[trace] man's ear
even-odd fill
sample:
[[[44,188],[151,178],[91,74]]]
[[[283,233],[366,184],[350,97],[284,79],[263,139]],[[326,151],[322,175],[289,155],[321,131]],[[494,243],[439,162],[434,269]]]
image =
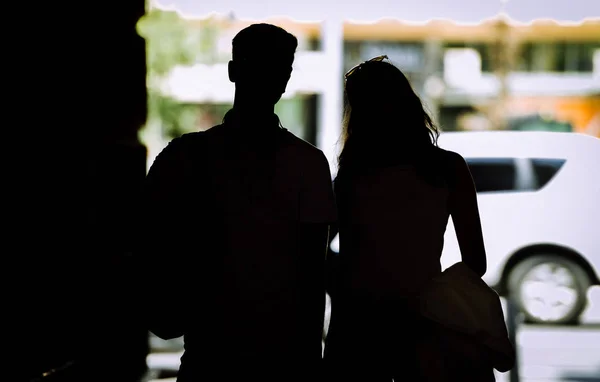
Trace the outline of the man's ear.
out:
[[[237,78],[237,66],[235,62],[231,60],[230,60],[228,64],[228,72],[229,80],[234,83],[236,82]]]

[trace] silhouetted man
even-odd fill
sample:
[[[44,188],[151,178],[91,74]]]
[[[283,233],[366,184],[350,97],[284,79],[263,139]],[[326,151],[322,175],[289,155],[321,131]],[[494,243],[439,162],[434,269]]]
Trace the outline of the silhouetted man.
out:
[[[325,299],[324,270],[329,225],[336,220],[329,166],[323,152],[282,128],[273,108],[287,88],[298,40],[281,28],[267,24],[254,24],[239,32],[233,40],[233,56],[229,64],[229,77],[236,87],[233,107],[226,115],[222,123],[204,132],[186,134],[172,141],[157,158],[148,174],[146,191],[148,215],[144,243],[149,276],[158,281],[146,292],[155,306],[170,305],[171,312],[154,312],[150,318],[151,331],[164,339],[184,335],[185,349],[178,377],[179,382],[205,380],[312,381],[319,377]]]

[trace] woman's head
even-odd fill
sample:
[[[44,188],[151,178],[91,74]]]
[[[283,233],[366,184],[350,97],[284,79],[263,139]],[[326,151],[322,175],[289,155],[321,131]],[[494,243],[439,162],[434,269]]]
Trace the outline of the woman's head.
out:
[[[437,130],[405,75],[396,67],[390,63],[385,61],[386,56],[381,56],[365,62],[352,69],[346,74],[345,95],[345,112],[343,138],[343,148],[340,158],[340,166],[343,157],[349,155],[348,149],[352,147],[353,155],[362,150],[354,150],[362,145],[370,153],[385,151],[392,155],[389,151],[400,152],[424,150],[435,145],[439,134]]]

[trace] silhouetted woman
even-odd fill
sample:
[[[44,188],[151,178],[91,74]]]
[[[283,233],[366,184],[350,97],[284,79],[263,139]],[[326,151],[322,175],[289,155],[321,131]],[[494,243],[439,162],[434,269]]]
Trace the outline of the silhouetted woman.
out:
[[[346,74],[343,146],[339,159],[339,170],[334,185],[339,209],[340,265],[335,294],[332,298],[332,315],[325,353],[325,358],[330,380],[374,382],[383,381],[445,381],[441,357],[417,352],[417,344],[435,343],[436,339],[430,323],[419,317],[417,306],[419,293],[433,277],[441,273],[440,259],[445,231],[450,215],[454,223],[464,262],[481,277],[486,272],[486,259],[474,185],[465,160],[458,154],[437,147],[438,131],[404,74],[381,56],[360,64]],[[428,370],[429,377],[422,376],[422,370]],[[431,377],[437,371],[439,377]]]

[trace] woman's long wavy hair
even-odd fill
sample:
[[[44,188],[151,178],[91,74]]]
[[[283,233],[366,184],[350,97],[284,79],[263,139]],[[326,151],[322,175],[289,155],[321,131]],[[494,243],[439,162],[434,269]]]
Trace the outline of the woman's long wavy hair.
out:
[[[380,167],[402,163],[420,164],[429,163],[435,151],[439,132],[410,83],[402,71],[389,62],[381,61],[367,61],[360,65],[346,80],[344,96],[344,114],[343,131],[341,139],[342,149],[338,159],[339,168],[338,175],[360,169]]]

